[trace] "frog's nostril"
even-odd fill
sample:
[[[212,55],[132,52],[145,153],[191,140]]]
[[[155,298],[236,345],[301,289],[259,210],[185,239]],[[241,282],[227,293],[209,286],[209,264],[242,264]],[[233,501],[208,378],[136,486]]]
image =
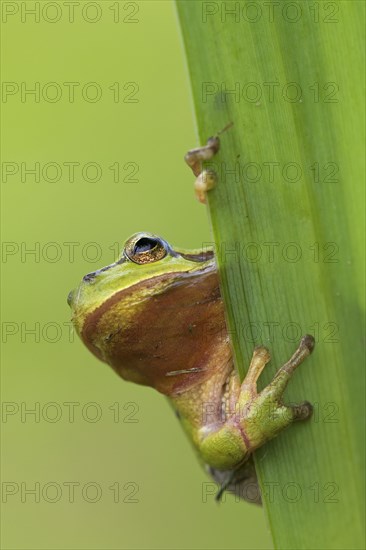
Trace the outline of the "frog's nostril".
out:
[[[88,274],[87,274],[83,277],[83,281],[85,282],[89,282],[90,281],[94,278],[95,278],[95,277],[97,273],[96,272],[92,272]]]

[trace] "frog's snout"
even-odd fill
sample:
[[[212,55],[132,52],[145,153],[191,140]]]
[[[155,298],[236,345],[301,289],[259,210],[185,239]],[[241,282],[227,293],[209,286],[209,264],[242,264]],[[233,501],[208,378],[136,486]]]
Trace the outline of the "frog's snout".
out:
[[[70,307],[72,306],[73,299],[74,295],[74,290],[71,290],[68,295],[67,298],[67,302]]]
[[[79,296],[80,292],[82,289],[85,283],[87,284],[94,280],[97,275],[101,272],[107,269],[105,268],[100,269],[102,270],[95,271],[87,274],[83,277],[82,282],[78,287],[70,291],[68,295],[67,300],[68,305],[72,308],[75,306],[75,300],[79,301]]]

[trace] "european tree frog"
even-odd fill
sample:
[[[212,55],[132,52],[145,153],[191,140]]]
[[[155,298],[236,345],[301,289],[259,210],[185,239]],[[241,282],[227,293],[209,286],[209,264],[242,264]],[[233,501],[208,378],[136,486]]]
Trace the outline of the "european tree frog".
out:
[[[280,368],[270,384],[261,391],[257,392],[257,379],[270,359],[269,351],[263,346],[255,348],[247,375],[241,384],[233,363],[232,352],[226,328],[223,302],[220,294],[219,279],[213,251],[188,250],[176,249],[160,237],[149,233],[137,233],[127,240],[117,262],[86,275],[78,287],[69,294],[68,302],[72,310],[72,319],[77,332],[89,350],[101,360],[109,364],[123,379],[152,387],[168,397],[206,468],[224,489],[230,490],[248,500],[260,502],[259,492],[248,491],[248,486],[257,483],[251,455],[254,451],[296,420],[306,420],[313,410],[309,402],[304,402],[297,405],[284,405],[282,395],[294,371],[313,350],[314,338],[308,335],[304,336],[292,357]],[[203,203],[206,191],[215,184],[215,173],[202,170],[202,161],[210,158],[218,151],[220,142],[218,136],[209,139],[207,145],[189,152],[185,157],[196,176],[196,194]]]

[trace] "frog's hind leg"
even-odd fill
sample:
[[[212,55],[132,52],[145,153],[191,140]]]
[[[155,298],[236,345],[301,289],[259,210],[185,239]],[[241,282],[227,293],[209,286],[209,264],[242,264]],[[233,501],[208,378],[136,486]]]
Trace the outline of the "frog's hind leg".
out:
[[[304,360],[310,352],[307,346],[308,342],[303,339],[298,348],[290,360],[281,367],[270,384],[258,394],[257,389],[257,381],[260,375],[271,358],[268,349],[263,346],[259,346],[254,349],[252,359],[247,374],[241,386],[241,393],[240,397],[241,403],[251,403],[255,402],[257,406],[265,406],[274,428],[277,422],[281,427],[284,421],[291,422],[295,420],[305,420],[311,415],[312,409],[311,404],[305,401],[299,404],[290,405],[286,405],[281,402],[282,395],[294,371]],[[262,414],[265,409],[262,409]]]
[[[256,348],[246,377],[241,385],[234,409],[224,422],[217,426],[203,426],[198,429],[197,438],[200,453],[204,462],[219,470],[232,470],[246,459],[258,448],[296,420],[304,420],[311,415],[312,407],[307,401],[296,405],[287,405],[282,402],[282,395],[289,380],[297,367],[301,364],[314,348],[314,338],[306,334],[302,339],[298,348],[291,358],[280,368],[270,384],[258,393],[257,380],[270,358],[268,350],[262,346]],[[226,481],[231,484],[231,477]]]
[[[248,373],[242,384],[239,399],[240,409],[239,424],[245,437],[246,450],[250,453],[260,446],[266,441],[273,438],[286,427],[296,420],[304,420],[310,417],[312,410],[311,404],[307,402],[286,405],[282,401],[282,396],[291,377],[296,369],[314,349],[314,338],[306,334],[302,339],[297,349],[291,358],[279,369],[271,382],[261,391],[257,392],[256,382],[265,365],[269,360],[269,354],[266,348],[261,347],[254,350],[253,358]]]

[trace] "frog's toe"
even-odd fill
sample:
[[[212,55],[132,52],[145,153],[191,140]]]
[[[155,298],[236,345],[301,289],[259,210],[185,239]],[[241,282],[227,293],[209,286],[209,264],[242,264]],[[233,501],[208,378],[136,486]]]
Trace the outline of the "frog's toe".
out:
[[[217,179],[216,173],[212,170],[203,170],[198,176],[195,181],[195,191],[197,199],[202,203],[206,203],[206,193],[216,185]]]
[[[294,372],[304,361],[311,353],[313,350],[315,345],[315,341],[313,337],[309,335],[305,335],[301,340],[297,349],[290,359],[279,369],[271,382],[264,391],[271,392],[275,398],[280,399],[290,379]]]
[[[292,409],[293,417],[294,421],[299,421],[306,420],[311,416],[313,411],[313,407],[311,403],[307,401],[297,404],[288,406]]]
[[[269,351],[266,347],[262,346],[256,346],[253,351],[251,362],[246,376],[242,384],[242,392],[248,391],[255,395],[257,394],[257,389],[256,384],[259,377],[261,373],[266,365],[271,359]]]
[[[300,342],[299,348],[306,348],[311,354],[314,349],[315,345],[315,340],[313,336],[308,334],[307,334],[303,336]]]

